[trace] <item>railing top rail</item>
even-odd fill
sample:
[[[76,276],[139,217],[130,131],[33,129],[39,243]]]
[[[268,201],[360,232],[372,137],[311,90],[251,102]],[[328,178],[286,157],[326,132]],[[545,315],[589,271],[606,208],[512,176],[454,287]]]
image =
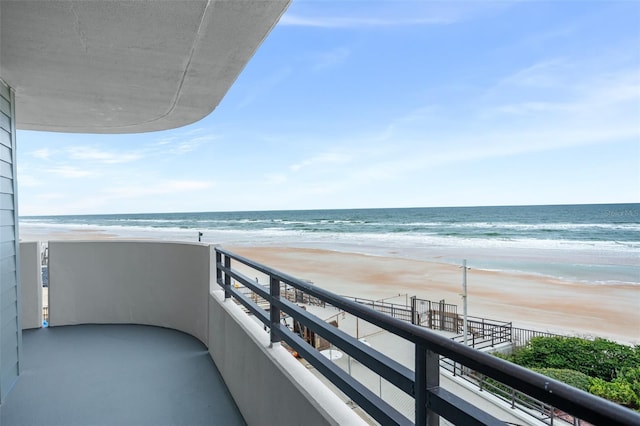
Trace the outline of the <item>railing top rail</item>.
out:
[[[391,306],[399,308],[410,309],[410,306],[405,305],[386,301],[387,300],[377,300],[359,297],[343,295],[341,296],[351,300],[360,302],[369,303],[374,303],[379,306]]]
[[[505,321],[490,319],[488,318],[471,316],[467,316],[467,317],[469,321],[478,322],[484,323],[485,325],[504,326],[510,326],[513,324],[510,322]]]
[[[309,283],[216,246],[215,251],[272,277],[295,287],[323,300],[327,303],[352,314],[416,344],[453,360],[540,400],[548,403],[562,410],[596,424],[622,424],[637,425],[640,419],[640,415],[626,408],[530,370],[466,346],[429,330],[400,320],[379,312],[359,303],[352,301]],[[216,265],[220,270],[227,270],[221,262]]]

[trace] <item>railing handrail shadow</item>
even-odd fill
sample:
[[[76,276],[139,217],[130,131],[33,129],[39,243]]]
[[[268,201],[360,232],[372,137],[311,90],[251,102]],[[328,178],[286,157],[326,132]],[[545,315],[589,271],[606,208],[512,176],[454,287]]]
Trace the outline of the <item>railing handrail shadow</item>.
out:
[[[456,424],[505,424],[485,412],[439,386],[440,357],[443,356],[561,410],[594,424],[620,425],[635,425],[640,423],[640,415],[628,409],[537,373],[461,344],[431,331],[384,314],[306,282],[221,248],[216,247],[216,281],[224,290],[226,298],[234,297],[270,329],[271,343],[277,343],[283,340],[298,352],[322,374],[381,424],[413,424],[410,420],[309,345],[295,333],[280,323],[281,310],[312,330],[415,399],[415,424],[438,424],[439,415]],[[293,303],[280,298],[282,282],[413,343],[415,350],[415,367],[413,371],[318,318]],[[270,310],[268,314],[230,284],[233,278],[270,302]],[[232,259],[269,276],[269,287],[263,286],[231,267]]]

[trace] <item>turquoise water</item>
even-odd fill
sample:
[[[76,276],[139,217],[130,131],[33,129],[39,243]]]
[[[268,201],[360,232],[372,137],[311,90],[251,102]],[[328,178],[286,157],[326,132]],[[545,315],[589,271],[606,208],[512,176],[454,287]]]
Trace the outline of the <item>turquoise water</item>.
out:
[[[455,263],[467,258],[471,267],[525,272],[560,278],[591,282],[595,284],[640,284],[640,204],[435,208],[325,210],[244,212],[222,212],[102,215],[22,217],[19,222],[23,230],[38,227],[53,230],[93,229],[128,237],[143,237],[196,241],[199,231],[203,233],[203,241],[228,246],[287,246],[320,248],[369,254],[415,258]]]

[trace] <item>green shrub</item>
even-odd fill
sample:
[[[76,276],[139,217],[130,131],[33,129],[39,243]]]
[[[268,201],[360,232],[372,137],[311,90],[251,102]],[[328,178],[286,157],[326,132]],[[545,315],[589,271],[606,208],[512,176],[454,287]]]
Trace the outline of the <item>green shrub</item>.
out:
[[[640,408],[640,400],[629,383],[622,379],[618,379],[612,382],[608,382],[598,378],[594,378],[589,391],[593,394],[630,408]]]
[[[640,409],[640,345],[630,347],[600,338],[593,340],[571,337],[535,337],[525,347],[518,349],[512,354],[503,358],[580,389],[633,409]]]
[[[640,366],[638,366],[634,368],[629,368],[621,370],[616,380],[623,380],[628,383],[631,388],[640,400]]]
[[[576,370],[589,376],[595,377],[608,381],[615,380],[618,371],[640,366],[640,347],[630,347],[601,338],[590,340],[574,337],[534,337],[525,347],[515,351],[509,359],[515,363],[530,368],[548,368]]]
[[[569,369],[543,368],[533,368],[532,370],[551,378],[562,382],[574,387],[588,392],[590,388],[592,380],[589,376],[581,372]]]

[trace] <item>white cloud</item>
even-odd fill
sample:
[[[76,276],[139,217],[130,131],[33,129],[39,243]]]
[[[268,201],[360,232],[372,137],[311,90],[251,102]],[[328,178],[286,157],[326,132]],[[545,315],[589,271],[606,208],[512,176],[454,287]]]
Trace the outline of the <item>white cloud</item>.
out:
[[[65,178],[79,178],[94,177],[98,175],[98,173],[94,171],[80,168],[72,166],[59,166],[45,169],[45,173],[49,173]]]
[[[22,173],[21,170],[18,170],[18,179],[20,187],[35,187],[43,185],[44,183],[42,180],[35,177],[31,175]]]
[[[175,140],[175,137],[171,137],[167,138],[164,138],[156,142],[155,145],[159,146],[163,146],[167,145],[171,143]]]
[[[279,22],[279,25],[290,26],[294,26],[313,27],[330,29],[335,28],[370,28],[381,27],[406,26],[444,24],[452,23],[454,20],[435,17],[431,18],[404,18],[394,19],[375,17],[339,17],[335,16],[315,17],[308,17],[291,14],[285,14]]]
[[[313,67],[316,70],[320,70],[330,68],[341,64],[345,62],[351,53],[350,49],[343,47],[339,47],[326,52],[318,53],[312,56],[313,60],[315,63]]]
[[[289,167],[292,172],[297,172],[305,168],[314,167],[323,164],[341,164],[346,163],[350,161],[350,155],[342,154],[334,152],[327,152],[304,160],[295,164],[294,164]]]
[[[402,7],[398,7],[394,2],[372,2],[346,2],[351,7],[341,7],[339,11],[334,14],[326,2],[317,2],[322,5],[318,8],[315,3],[307,2],[300,2],[283,15],[278,25],[332,29],[357,29],[441,25],[451,24],[494,13],[510,6],[510,2],[428,2],[424,1],[408,2],[402,2]]]
[[[623,102],[635,102],[636,111],[637,113],[638,102],[640,102],[640,72],[635,68],[622,70],[612,73],[608,73],[603,77],[595,81],[583,82],[579,87],[585,98],[589,99],[591,103],[596,103],[602,105],[608,105]]]
[[[36,158],[45,160],[49,159],[53,152],[52,150],[46,148],[42,148],[31,152],[31,155]]]
[[[191,129],[187,131],[186,130],[186,135],[192,135],[201,134],[208,130],[207,129],[203,127],[198,127],[196,128]]]
[[[202,127],[176,134],[175,132],[170,136],[166,136],[150,144],[142,151],[145,156],[156,155],[169,155],[171,154],[180,155],[195,151],[201,146],[221,138],[218,134],[203,134],[208,130]]]
[[[246,107],[265,95],[282,82],[286,80],[293,72],[292,68],[288,67],[284,67],[271,73],[271,74],[262,79],[254,81],[252,85],[245,90],[246,93],[242,101],[238,104],[237,109],[241,109]]]
[[[200,190],[208,189],[214,186],[214,182],[210,181],[183,180],[182,180],[167,181],[163,186],[167,192],[193,191]]]
[[[120,152],[112,152],[90,147],[78,146],[74,147],[71,147],[67,149],[70,158],[74,160],[89,161],[93,161],[108,164],[114,164],[125,163],[135,161],[142,157],[141,153],[127,152],[124,153]]]
[[[105,196],[111,199],[122,198],[134,198],[157,195],[179,194],[185,192],[200,191],[212,188],[216,184],[211,181],[185,180],[170,180],[159,182],[153,185],[123,185],[109,188],[104,191]]]
[[[556,58],[536,63],[526,68],[519,70],[503,79],[498,86],[508,85],[509,86],[522,86],[542,88],[557,87],[566,79],[567,73],[573,66],[566,59],[560,58]]]
[[[196,150],[201,146],[209,142],[215,141],[221,137],[216,134],[203,134],[207,130],[203,128],[197,128],[185,132],[181,134],[165,137],[155,142],[147,149],[146,154],[164,155],[171,154],[182,155]]]
[[[264,176],[265,180],[265,183],[270,184],[280,184],[284,183],[288,180],[286,174],[280,173],[270,173],[272,174],[267,174]]]
[[[196,137],[186,140],[182,140],[173,145],[171,150],[173,153],[180,154],[191,152],[195,150],[204,143],[213,141],[219,138],[215,135],[207,135],[205,136],[200,136]]]
[[[66,199],[69,197],[68,194],[62,193],[44,193],[36,195],[36,198],[43,201],[53,201]]]
[[[502,93],[496,93],[489,99],[482,97],[470,98],[465,106],[464,119],[454,118],[461,115],[457,106],[442,105],[417,108],[380,126],[379,133],[346,137],[340,143],[343,158],[352,158],[348,166],[340,169],[343,187],[382,181],[390,182],[405,177],[419,179],[419,175],[432,168],[542,152],[551,152],[568,148],[588,145],[616,143],[621,141],[640,140],[640,125],[637,114],[637,107],[640,103],[640,74],[622,70],[598,79],[588,75],[573,81],[564,94],[557,94],[554,86],[537,91],[540,101],[533,100],[526,94],[510,103],[494,100],[503,98]],[[295,171],[321,163],[324,157],[319,156],[291,165],[290,170]],[[538,84],[546,80],[525,78],[515,80]],[[363,149],[367,141],[375,141],[370,149]],[[510,88],[504,85],[501,90],[508,93]],[[515,73],[532,76],[536,73]],[[536,67],[540,71],[547,67]]]

